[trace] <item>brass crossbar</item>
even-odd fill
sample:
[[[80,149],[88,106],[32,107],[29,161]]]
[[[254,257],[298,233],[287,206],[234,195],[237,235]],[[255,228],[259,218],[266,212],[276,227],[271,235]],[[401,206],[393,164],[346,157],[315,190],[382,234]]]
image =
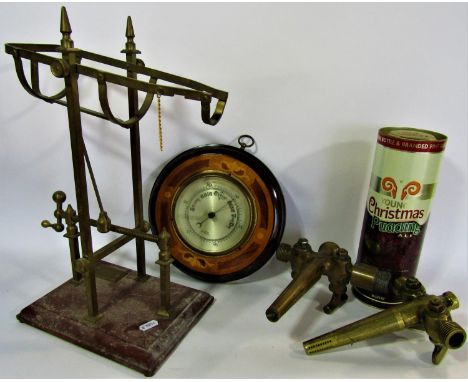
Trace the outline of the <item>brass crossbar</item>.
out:
[[[125,235],[123,235],[118,238],[112,241],[106,245],[94,252],[93,257],[95,262],[96,261],[97,262],[101,260],[110,254],[118,249],[132,240],[133,240],[133,237]]]
[[[127,228],[112,224],[109,225],[109,230],[113,232],[123,234],[131,237],[132,238],[141,238],[147,241],[158,243],[158,237],[154,235],[150,234],[147,234],[140,230]],[[97,227],[99,223],[94,219],[90,219],[91,226],[96,227]]]

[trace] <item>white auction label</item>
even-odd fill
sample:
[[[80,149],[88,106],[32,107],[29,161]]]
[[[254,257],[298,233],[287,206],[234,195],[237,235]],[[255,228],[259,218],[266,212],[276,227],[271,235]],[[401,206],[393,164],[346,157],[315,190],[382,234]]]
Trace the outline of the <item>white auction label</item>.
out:
[[[139,330],[142,331],[146,331],[152,328],[157,326],[158,325],[158,321],[156,320],[151,320],[139,326]]]

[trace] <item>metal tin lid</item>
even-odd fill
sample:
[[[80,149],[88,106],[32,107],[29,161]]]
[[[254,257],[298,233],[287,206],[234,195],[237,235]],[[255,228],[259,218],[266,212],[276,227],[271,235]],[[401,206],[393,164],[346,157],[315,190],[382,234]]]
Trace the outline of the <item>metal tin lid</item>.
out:
[[[404,127],[384,127],[379,130],[378,139],[378,143],[382,145],[393,149],[411,152],[425,152],[436,153],[444,151],[447,140],[446,136],[440,133],[426,130]]]

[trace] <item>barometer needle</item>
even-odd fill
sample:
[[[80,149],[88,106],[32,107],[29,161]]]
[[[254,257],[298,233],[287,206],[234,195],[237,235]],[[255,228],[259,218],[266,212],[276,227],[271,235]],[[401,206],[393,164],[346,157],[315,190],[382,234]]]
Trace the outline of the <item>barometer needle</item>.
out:
[[[209,219],[213,219],[216,215],[219,212],[227,206],[229,205],[229,202],[228,202],[225,204],[217,210],[213,212],[209,212],[206,218],[200,222],[197,222],[197,226],[198,224],[200,228],[201,227],[203,223]]]

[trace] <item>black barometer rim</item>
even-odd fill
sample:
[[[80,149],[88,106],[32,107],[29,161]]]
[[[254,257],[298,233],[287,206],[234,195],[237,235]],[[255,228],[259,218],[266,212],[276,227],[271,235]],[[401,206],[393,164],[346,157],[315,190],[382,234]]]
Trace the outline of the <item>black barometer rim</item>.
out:
[[[236,272],[221,275],[217,275],[200,272],[190,268],[180,262],[175,257],[173,264],[179,269],[185,273],[198,279],[210,282],[226,282],[240,279],[246,277],[259,269],[272,257],[279,245],[284,232],[284,228],[286,219],[286,209],[284,197],[279,183],[273,174],[264,163],[254,156],[241,148],[220,144],[210,144],[192,148],[181,153],[168,162],[164,167],[154,182],[149,199],[148,214],[152,233],[157,236],[163,227],[157,227],[155,208],[160,189],[164,181],[173,170],[186,161],[192,158],[206,154],[221,154],[229,156],[244,163],[255,171],[263,180],[267,188],[273,203],[274,213],[274,225],[268,242],[261,254],[251,263],[246,267]]]

